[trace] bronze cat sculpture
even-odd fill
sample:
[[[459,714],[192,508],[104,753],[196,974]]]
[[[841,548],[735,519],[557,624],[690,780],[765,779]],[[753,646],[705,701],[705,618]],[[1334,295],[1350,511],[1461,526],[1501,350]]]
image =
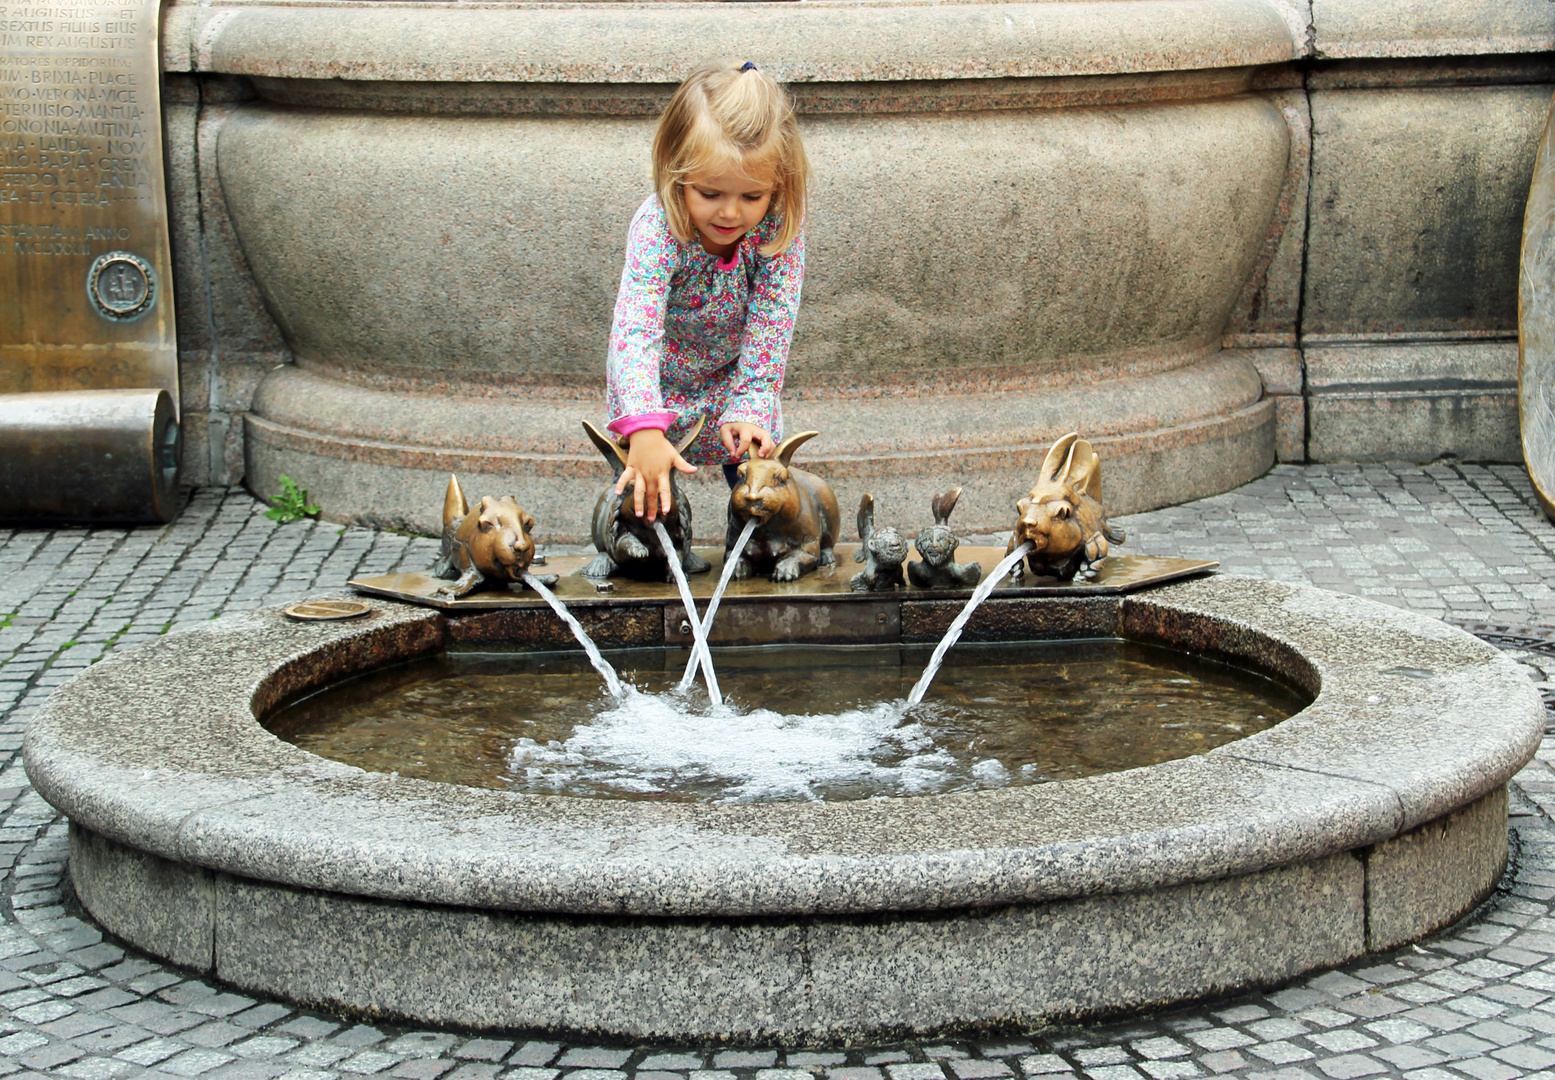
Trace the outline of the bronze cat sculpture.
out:
[[[627,464],[627,450],[584,420],[584,428],[613,471],[612,483],[602,492],[593,511],[592,540],[599,553],[582,572],[586,577],[599,578],[620,575],[645,580],[674,581],[653,526],[634,512],[633,486],[629,484],[619,497],[613,487]],[[709,571],[711,565],[692,551],[692,509],[673,469],[670,473],[671,507],[657,518],[663,523],[686,574]],[[690,431],[675,447],[682,454],[702,430],[706,417],[699,417]]]
[[[840,528],[840,513],[836,495],[827,481],[790,464],[796,449],[819,433],[811,430],[783,439],[769,459],[750,454],[737,468],[738,480],[730,495],[725,558],[729,557],[747,520],[758,525],[732,572],[735,579],[747,579],[759,571],[768,573],[774,582],[791,582],[818,568],[836,565],[833,550]]]
[[[958,487],[935,495],[930,504],[935,523],[920,533],[915,542],[922,561],[910,563],[906,570],[913,585],[922,588],[953,587],[969,588],[976,585],[983,576],[980,563],[957,564],[954,557],[961,540],[948,525],[948,519],[964,489]]]
[[[453,580],[437,590],[435,595],[443,599],[456,599],[483,587],[499,587],[521,579],[535,557],[536,548],[531,535],[536,521],[510,495],[497,499],[486,495],[472,512],[455,475],[450,475],[443,511],[443,529],[439,559],[433,571],[434,576]],[[555,574],[537,577],[548,586],[556,582]]]
[[[1058,440],[1047,454],[1035,485],[1016,507],[1019,515],[1007,552],[1029,540],[1033,549],[1024,560],[1036,576],[1070,580],[1083,568],[1088,568],[1106,558],[1110,543],[1123,543],[1126,534],[1107,525],[1101,501],[1100,462],[1089,443],[1078,438],[1078,433],[1069,433]]]

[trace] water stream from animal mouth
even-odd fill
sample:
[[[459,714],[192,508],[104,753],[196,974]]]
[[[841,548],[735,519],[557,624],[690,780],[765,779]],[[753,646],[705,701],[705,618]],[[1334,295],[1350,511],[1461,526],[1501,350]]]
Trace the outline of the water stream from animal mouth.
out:
[[[720,577],[701,622],[703,641],[709,640],[711,628],[721,600],[732,577],[735,565],[742,556],[746,546],[758,523],[753,519],[747,521],[733,548],[727,553]],[[689,690],[694,680],[699,654],[693,651],[677,689],[681,692]],[[694,608],[688,614],[688,620],[695,620]]]
[[[569,628],[584,650],[591,664],[604,680],[608,691],[612,697],[619,699],[623,697],[623,689],[620,679],[611,664],[605,660],[600,651],[578,621],[555,594],[531,573],[525,571],[522,576],[525,583],[542,597],[557,615]]]
[[[733,568],[741,556],[755,528],[755,521],[747,522],[726,560],[717,586],[704,615],[698,619],[695,603],[673,542],[661,521],[654,521],[653,527],[681,595],[694,641],[692,655],[677,690],[682,693],[690,687],[696,668],[701,667],[711,703],[715,708],[723,706],[723,697],[717,681],[708,641],[720,600],[732,578]],[[975,610],[986,600],[993,590],[1033,548],[1028,541],[1022,544],[1000,561],[978,586],[935,649],[923,673],[914,685],[905,702],[905,709],[920,704],[950,649],[956,644]],[[525,572],[522,579],[543,598],[579,641],[594,668],[603,678],[611,696],[620,699],[624,693],[619,677],[577,620],[557,597],[532,574]]]
[[[935,649],[923,673],[908,695],[907,704],[909,708],[920,703],[941,666],[945,656],[959,639],[972,614],[988,597],[996,585],[1034,548],[1030,541],[1023,543],[1001,560],[978,586]]]
[[[715,674],[713,662],[707,644],[706,630],[698,617],[695,603],[678,554],[670,537],[661,520],[654,520],[653,526],[670,570],[680,592],[694,640],[693,657],[700,661],[707,690],[713,707],[723,706],[723,699]],[[710,609],[708,623],[710,628],[712,613]]]

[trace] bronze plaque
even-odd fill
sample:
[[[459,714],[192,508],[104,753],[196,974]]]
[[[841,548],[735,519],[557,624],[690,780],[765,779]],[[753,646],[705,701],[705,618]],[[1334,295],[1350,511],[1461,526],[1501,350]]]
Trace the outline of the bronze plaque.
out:
[[[94,389],[165,389],[178,402],[177,361],[160,111],[159,0],[0,1],[0,297],[0,393]]]

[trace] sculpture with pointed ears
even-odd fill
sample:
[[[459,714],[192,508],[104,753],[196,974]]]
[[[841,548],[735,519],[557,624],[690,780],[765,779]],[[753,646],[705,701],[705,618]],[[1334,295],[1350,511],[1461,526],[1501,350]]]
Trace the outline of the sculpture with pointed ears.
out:
[[[734,578],[747,579],[759,571],[768,573],[774,582],[793,581],[817,568],[835,566],[833,548],[840,531],[840,513],[836,495],[827,481],[790,464],[796,449],[819,433],[811,430],[783,439],[769,459],[750,453],[737,469],[738,480],[730,495],[725,555],[727,559],[747,521],[755,521],[758,525],[733,571]]]
[[[979,563],[958,564],[953,557],[961,541],[948,524],[948,519],[964,489],[958,487],[935,495],[930,503],[935,523],[924,529],[914,542],[922,561],[910,563],[906,569],[913,585],[922,588],[955,587],[967,588],[977,585],[983,573]]]
[[[584,421],[584,428],[613,471],[612,481],[597,500],[592,519],[592,540],[599,553],[582,572],[586,577],[601,578],[618,575],[644,580],[674,581],[653,526],[633,512],[633,485],[628,485],[620,496],[613,489],[627,463],[627,449]],[[675,469],[670,472],[671,506],[659,515],[686,574],[708,571],[711,565],[691,550],[692,511]],[[676,453],[683,453],[702,430],[706,418],[699,416],[689,433],[676,444]]]
[[[1124,543],[1124,532],[1108,527],[1102,506],[1099,459],[1088,442],[1079,438],[1077,433],[1069,433],[1058,440],[1047,454],[1035,486],[1016,505],[1019,516],[1007,551],[1012,551],[1022,542],[1030,541],[1034,548],[1025,560],[1033,574],[1070,581],[1082,567],[1088,568],[1106,557],[1110,543]]]
[[[501,498],[483,497],[473,512],[456,477],[451,474],[445,496],[440,556],[432,574],[452,581],[437,590],[436,596],[447,600],[462,597],[482,587],[505,587],[507,583],[521,580],[537,551],[531,535],[536,521],[510,495]],[[538,578],[548,585],[556,583],[554,574]]]
[[[908,556],[909,548],[899,530],[893,526],[876,527],[874,521],[874,502],[872,494],[865,494],[861,500],[856,521],[862,545],[853,554],[854,562],[866,563],[865,569],[852,577],[849,582],[850,591],[890,591],[905,585],[902,565]]]

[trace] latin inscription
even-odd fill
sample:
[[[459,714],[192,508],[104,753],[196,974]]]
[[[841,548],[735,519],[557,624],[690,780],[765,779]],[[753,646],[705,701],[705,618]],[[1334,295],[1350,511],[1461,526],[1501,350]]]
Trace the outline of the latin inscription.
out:
[[[131,243],[131,231],[123,226],[84,224],[100,211],[106,220],[121,215],[127,204],[152,204],[161,164],[149,158],[157,144],[151,126],[158,123],[155,88],[142,85],[146,76],[131,57],[141,28],[141,10],[105,4],[61,5],[0,2],[0,254],[27,257],[94,256]],[[72,225],[61,224],[60,211],[69,209]]]

